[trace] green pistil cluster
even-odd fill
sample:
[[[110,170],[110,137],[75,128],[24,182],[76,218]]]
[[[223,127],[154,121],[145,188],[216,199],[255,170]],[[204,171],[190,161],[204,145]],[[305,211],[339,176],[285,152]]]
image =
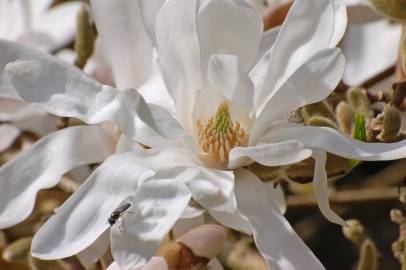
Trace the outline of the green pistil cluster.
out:
[[[233,126],[229,109],[229,106],[227,102],[223,102],[219,107],[216,113],[214,121],[214,127],[215,133],[219,134],[219,133],[223,134],[228,133],[228,131],[232,129],[232,124]]]

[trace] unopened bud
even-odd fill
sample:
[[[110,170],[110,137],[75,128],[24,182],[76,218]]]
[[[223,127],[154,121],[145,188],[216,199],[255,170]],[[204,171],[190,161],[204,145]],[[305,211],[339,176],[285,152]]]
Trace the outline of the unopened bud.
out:
[[[350,106],[346,102],[342,101],[337,105],[336,110],[336,115],[337,121],[341,130],[347,134],[351,134],[352,124],[352,122],[354,118],[354,113]]]
[[[392,102],[391,102],[395,107],[400,108],[402,105],[406,97],[406,81],[401,81],[403,82],[398,82],[394,84],[393,83],[392,89],[393,87],[393,93]],[[405,56],[406,54],[406,43],[405,45]]]
[[[30,253],[30,249],[32,238],[30,237],[26,237],[28,238],[23,238],[16,241],[8,245],[4,251],[3,252],[3,259],[8,262],[13,262],[26,260],[28,257]]]
[[[77,26],[75,43],[74,47],[77,55],[75,61],[75,65],[82,69],[83,69],[89,59],[93,53],[94,49],[94,45],[96,37],[96,34],[92,18],[90,14],[90,9],[87,3],[83,3],[82,6],[77,15]]]
[[[363,243],[360,250],[360,258],[357,266],[357,270],[378,270],[379,268],[379,253],[377,250],[375,245],[370,239],[366,239]]]
[[[399,137],[399,133],[401,126],[402,120],[400,112],[396,107],[390,105],[385,108],[383,115],[382,130],[378,137],[379,140],[385,142],[391,142],[395,141],[400,138]]]
[[[402,20],[406,19],[406,2],[403,0],[369,0],[372,5],[380,12],[389,17],[393,19],[397,19]]]
[[[41,260],[37,258],[30,256],[28,262],[31,270],[70,270],[70,268],[60,260],[51,261],[47,261]]]
[[[345,237],[352,242],[357,245],[359,245],[363,242],[366,237],[364,228],[362,224],[357,220],[355,219],[350,219],[352,220],[347,220],[346,222],[348,226],[342,227],[342,230]]]
[[[306,124],[312,126],[330,127],[331,128],[336,129],[338,128],[336,124],[331,120],[322,116],[314,116],[307,119]]]
[[[348,103],[352,106],[355,111],[364,115],[365,118],[370,118],[372,115],[371,108],[371,104],[366,92],[366,90],[361,88],[352,88],[348,90],[346,95]]]
[[[319,102],[307,105],[301,108],[301,114],[302,118],[306,121],[310,118],[316,116],[322,116],[326,118],[328,118],[333,121],[335,121],[335,115],[331,107],[326,101],[321,101],[323,102]]]
[[[404,216],[401,210],[397,209],[392,209],[390,212],[390,217],[392,222],[399,224],[401,224],[404,220]]]

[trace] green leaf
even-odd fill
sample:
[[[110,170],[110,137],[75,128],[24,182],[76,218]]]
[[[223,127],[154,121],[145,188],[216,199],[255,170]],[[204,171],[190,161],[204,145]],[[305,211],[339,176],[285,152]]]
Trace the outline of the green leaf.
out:
[[[365,125],[365,119],[364,115],[360,114],[361,113],[356,113],[354,117],[354,123],[355,121],[353,138],[365,142],[367,141],[367,135]]]
[[[354,116],[354,123],[355,121],[354,127],[353,138],[361,141],[366,142],[367,140],[367,135],[365,125],[365,119],[364,115],[360,114],[361,113],[356,113]],[[356,167],[359,163],[359,161],[357,160],[349,160],[349,163],[351,167],[352,168]]]

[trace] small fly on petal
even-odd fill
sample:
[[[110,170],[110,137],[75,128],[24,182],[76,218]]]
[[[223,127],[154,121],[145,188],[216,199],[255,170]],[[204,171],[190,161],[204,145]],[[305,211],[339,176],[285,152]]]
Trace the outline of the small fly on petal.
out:
[[[115,224],[120,217],[130,208],[131,204],[132,203],[125,203],[117,208],[113,211],[108,219],[108,222],[111,226]]]

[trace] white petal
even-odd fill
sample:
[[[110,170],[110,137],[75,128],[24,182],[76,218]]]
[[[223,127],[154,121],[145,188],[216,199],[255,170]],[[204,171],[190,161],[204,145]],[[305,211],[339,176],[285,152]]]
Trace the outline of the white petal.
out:
[[[388,68],[394,65],[398,56],[401,33],[401,25],[384,20],[370,23],[349,25],[349,26],[342,42],[342,48],[347,60],[347,64],[343,80],[346,83],[352,85],[358,85],[369,79]]]
[[[271,269],[276,270],[295,270],[310,269],[315,270],[324,268],[311,251],[294,231],[288,222],[281,214],[277,206],[261,181],[255,175],[244,169],[239,169],[236,173],[236,193],[238,208],[241,214],[247,218],[251,227],[256,245]]]
[[[255,122],[250,135],[250,144],[257,142],[272,122],[278,119],[282,119],[287,113],[308,104],[314,103],[325,99],[335,88],[341,79],[345,68],[345,60],[339,49],[334,48],[321,51],[315,55],[299,68],[273,96],[266,104],[264,108],[260,113]]]
[[[138,0],[139,2],[139,6],[144,23],[145,29],[150,38],[153,42],[154,45],[156,45],[155,32],[156,17],[158,13],[159,10],[165,1],[166,0]]]
[[[99,237],[94,243],[76,255],[76,256],[84,267],[87,269],[88,268],[94,264],[104,255],[108,248],[110,243],[110,231],[108,230],[99,236]]]
[[[100,37],[102,42],[102,46],[112,67],[116,84],[119,89],[137,88],[147,81],[151,74],[152,68],[152,44],[146,32],[139,6],[139,1],[129,0],[123,0],[118,2],[114,0],[92,0],[91,5],[93,14]]]
[[[200,167],[194,171],[193,180],[187,183],[188,188],[189,188],[193,195],[193,197],[198,203],[206,208],[221,210],[224,205],[228,202],[230,198],[234,198],[233,187],[234,180],[234,176],[231,171],[227,171],[211,169],[207,169],[203,167]]]
[[[69,3],[64,3],[52,8],[45,14],[43,14],[34,21],[33,27],[33,31],[35,31],[34,41],[35,43],[35,47],[45,51],[51,52],[61,48],[73,41],[76,29],[76,15],[78,12],[81,4],[77,2],[67,2]]]
[[[159,152],[155,150],[136,150],[131,152],[117,154],[109,158],[93,172],[91,176],[80,187],[59,209],[57,213],[48,220],[35,235],[32,246],[32,252],[34,256],[45,259],[64,258],[78,253],[94,242],[109,226],[108,219],[117,206],[129,196],[133,194],[138,186],[147,179],[154,175],[156,170],[167,170],[177,166],[188,166],[193,165],[188,156],[180,151],[167,151]],[[64,233],[60,234],[63,228]]]
[[[237,56],[233,55],[213,55],[210,59],[208,69],[208,75],[210,83],[223,94],[226,98],[230,100],[233,105],[235,104],[245,108],[249,113],[252,109],[253,105],[254,85],[247,73],[242,67]]]
[[[98,80],[100,83],[113,86],[115,85],[113,71],[112,73],[112,68],[105,56],[102,47],[100,38],[96,38],[94,51],[91,57],[84,68],[85,73],[90,75],[94,78]]]
[[[29,0],[31,3],[32,10],[34,21],[35,19],[35,18],[40,16],[48,10],[48,9],[52,4],[53,0]]]
[[[277,187],[274,187],[274,183],[272,182],[267,182],[263,183],[268,187],[268,192],[270,192],[273,199],[277,205],[283,216],[286,212],[287,208],[287,204],[284,192],[282,187],[280,186],[282,185],[277,185]]]
[[[123,233],[135,234],[145,241],[160,241],[166,235],[183,212],[187,204],[190,200],[191,194],[187,187],[180,183],[185,180],[181,179],[189,174],[180,174],[175,178],[165,179],[161,179],[162,173],[151,179],[146,181],[136,192],[131,200],[132,206],[129,210],[136,213],[133,215],[126,215],[122,220]]]
[[[159,54],[161,66],[168,90],[174,101],[177,109],[176,113],[177,117],[186,129],[191,128],[193,124],[191,115],[197,90],[201,90],[202,86],[199,40],[197,34],[196,18],[197,6],[197,0],[171,0],[166,2],[157,15],[156,29],[157,49]]]
[[[24,131],[29,131],[33,132],[41,137],[57,129],[57,118],[40,109],[36,107],[31,104],[27,104],[17,100],[4,98],[0,98],[0,121],[12,122],[14,126],[19,128]]]
[[[242,216],[238,213],[237,212],[233,213],[222,211],[216,211],[212,210],[214,211],[209,211],[210,215],[218,222],[224,226],[243,233],[250,234],[251,234],[251,228],[249,222]]]
[[[153,75],[148,82],[147,82],[138,89],[138,91],[148,103],[152,103],[160,106],[167,110],[167,111],[173,115],[176,113],[176,109],[172,99],[167,90],[164,84],[163,80],[161,76]]]
[[[162,179],[162,175],[157,176],[144,183],[138,188],[130,202],[133,205],[128,209],[128,213],[122,217],[120,226],[112,226],[112,246],[113,256],[122,269],[127,270],[133,269],[140,266],[148,261],[152,257],[155,252],[150,246],[154,246],[154,243],[159,243],[163,238],[171,229],[184,210],[191,197],[189,190],[181,183],[182,179]],[[123,243],[127,243],[131,245],[123,248]],[[176,177],[181,178],[183,173]],[[144,246],[148,247],[147,251]]]
[[[185,233],[189,231],[195,227],[199,226],[205,223],[205,219],[203,213],[199,215],[191,218],[184,218],[184,214],[182,214],[181,218],[175,223],[173,228],[172,230],[173,236],[174,238],[178,238]]]
[[[5,150],[9,148],[20,134],[21,133],[19,129],[16,127],[12,125],[6,124],[1,124],[0,127],[0,153]]]
[[[1,50],[0,59],[0,97],[19,98],[14,89],[14,88],[10,82],[8,76],[4,70],[5,66],[9,63],[14,61],[22,57],[30,57],[34,56],[49,57],[46,53],[41,52],[35,49],[22,45],[21,44],[0,39],[0,52]]]
[[[11,78],[10,79],[19,95],[24,101],[35,104],[45,110],[59,116],[78,118],[89,124],[111,121],[117,125],[127,137],[148,145],[151,139],[158,137],[172,139],[184,138],[191,144],[192,139],[169,113],[157,106],[148,106],[142,97],[137,91],[129,89],[121,92],[114,88],[100,84],[83,73],[78,69],[55,59],[34,58],[36,59],[21,59],[6,66]],[[151,134],[156,136],[150,139]],[[145,134],[147,128],[150,132]]]
[[[136,236],[127,234],[124,238],[123,234],[118,230],[113,230],[111,234],[111,248],[113,257],[120,269],[124,270],[143,269],[141,266],[147,263],[149,257],[150,259],[159,247],[159,242],[148,241],[143,241],[137,238]]]
[[[311,156],[312,150],[304,148],[303,144],[298,140],[286,140],[278,143],[260,144],[255,146],[247,147],[236,147],[231,150],[229,160],[229,168],[236,168],[245,165],[254,161],[266,166],[281,166],[295,163],[303,160]]]
[[[294,2],[286,19],[281,27],[277,40],[270,51],[270,55],[263,55],[267,61],[267,65],[260,81],[256,81],[255,103],[259,110],[262,110],[266,103],[271,97],[286,81],[294,72],[316,53],[327,48],[335,47],[344,33],[346,25],[346,10],[341,0],[317,0],[310,2],[307,0],[299,0]]]
[[[259,61],[265,54],[271,48],[275,42],[280,31],[280,27],[275,27],[265,32],[264,33],[261,39],[261,40],[256,57],[253,63],[254,63],[254,65],[258,63]]]
[[[34,206],[36,194],[39,190],[55,186],[59,181],[61,176],[72,169],[81,165],[94,163],[103,161],[113,150],[111,139],[103,130],[96,126],[88,127],[72,127],[51,134],[36,143],[30,148],[18,156],[1,167],[0,172],[1,189],[0,204],[0,228],[6,228],[18,223],[25,219],[31,212]]]
[[[303,126],[291,125],[291,127],[280,128],[276,125],[272,130],[268,138],[273,141],[298,140],[302,142],[305,147],[322,149],[328,152],[345,158],[369,161],[376,160],[392,160],[404,158],[406,157],[406,140],[394,143],[367,143],[354,139],[335,130],[330,128],[320,127]]]
[[[243,69],[248,70],[251,66],[256,55],[263,31],[263,25],[262,20],[258,13],[244,0],[207,0],[202,3],[199,9],[197,21],[202,60],[201,64],[204,72],[206,72],[208,62],[211,56],[215,54],[227,54],[237,56]]]
[[[346,222],[331,209],[329,204],[328,195],[328,189],[327,174],[325,166],[326,166],[327,156],[325,152],[321,150],[313,150],[313,157],[315,160],[315,164],[313,186],[313,191],[318,204],[321,211],[326,218],[330,221],[339,225],[346,226]]]
[[[129,152],[135,150],[142,150],[143,148],[141,145],[134,141],[128,138],[124,135],[121,135],[117,143],[116,149],[116,153],[122,153]]]

